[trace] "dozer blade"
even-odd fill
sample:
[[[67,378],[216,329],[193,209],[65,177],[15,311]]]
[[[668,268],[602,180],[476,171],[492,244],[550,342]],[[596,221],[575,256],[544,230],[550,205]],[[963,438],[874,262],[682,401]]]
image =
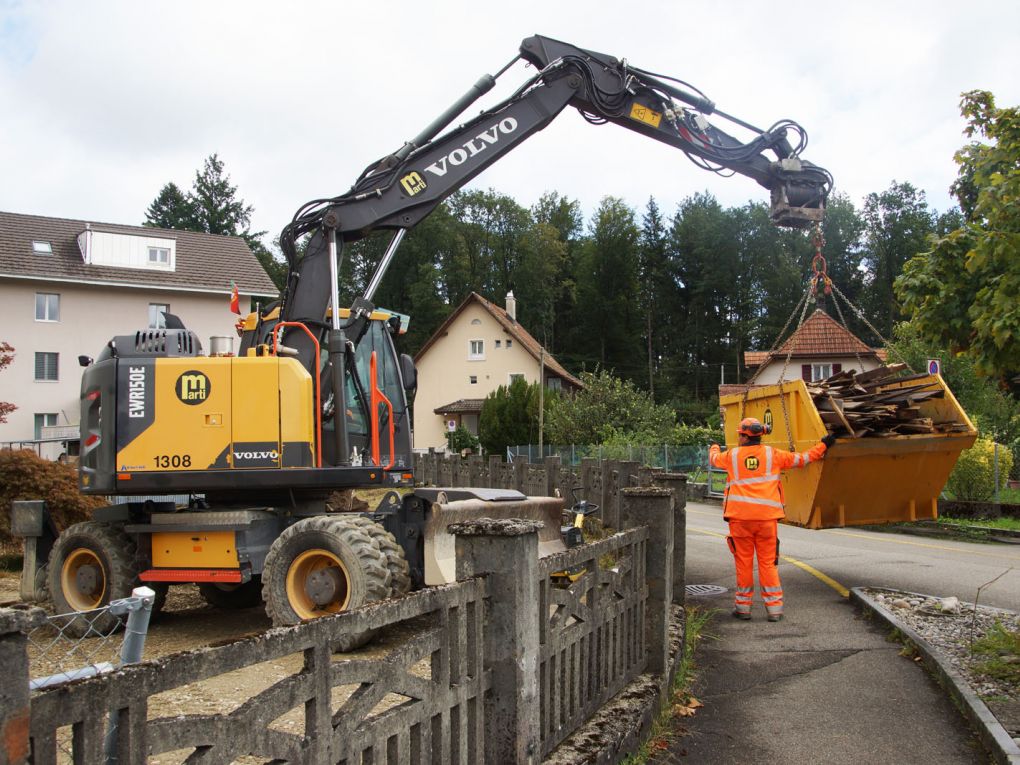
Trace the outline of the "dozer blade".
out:
[[[566,549],[560,534],[560,524],[564,503],[564,499],[551,497],[527,497],[516,492],[511,493],[514,498],[493,500],[487,500],[476,497],[443,502],[448,497],[441,491],[436,494],[437,501],[432,502],[425,526],[425,585],[432,585],[450,583],[456,580],[455,537],[447,531],[449,525],[485,518],[516,518],[541,521],[543,525],[539,533],[539,557],[546,557]]]

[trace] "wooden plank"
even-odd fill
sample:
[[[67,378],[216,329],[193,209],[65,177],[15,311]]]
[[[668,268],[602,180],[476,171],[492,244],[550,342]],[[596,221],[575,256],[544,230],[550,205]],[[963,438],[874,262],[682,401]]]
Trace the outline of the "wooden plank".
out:
[[[839,416],[845,429],[856,439],[855,431],[854,429],[843,415],[843,407],[837,404],[837,400],[830,396],[827,398],[834,410]]]

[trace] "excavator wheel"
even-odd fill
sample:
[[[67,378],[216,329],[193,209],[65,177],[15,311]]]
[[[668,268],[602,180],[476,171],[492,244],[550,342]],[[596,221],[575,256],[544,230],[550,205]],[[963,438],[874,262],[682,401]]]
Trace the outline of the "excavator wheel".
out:
[[[385,557],[386,564],[390,574],[390,596],[402,596],[411,590],[411,581],[408,564],[403,550],[391,533],[387,531],[378,523],[365,516],[353,516],[352,519],[372,537]]]
[[[247,582],[241,583],[202,583],[198,585],[200,594],[209,605],[225,610],[239,610],[262,605],[262,582],[260,577],[254,577]]]
[[[353,609],[369,603],[384,599],[390,595],[390,576],[385,557],[371,535],[351,517],[320,516],[304,519],[287,528],[272,545],[266,559],[262,576],[263,588],[262,592],[268,614],[276,626],[287,626]],[[366,643],[375,631],[361,631],[338,643],[338,651],[350,650]]]
[[[136,545],[133,539],[118,528],[95,522],[84,522],[73,525],[59,535],[52,548],[48,563],[49,593],[58,614],[91,611],[107,605],[113,600],[128,597],[138,582],[138,569],[135,563]],[[119,619],[107,613],[96,615],[84,615],[70,620],[63,628],[64,633],[73,637],[106,635],[116,627]]]

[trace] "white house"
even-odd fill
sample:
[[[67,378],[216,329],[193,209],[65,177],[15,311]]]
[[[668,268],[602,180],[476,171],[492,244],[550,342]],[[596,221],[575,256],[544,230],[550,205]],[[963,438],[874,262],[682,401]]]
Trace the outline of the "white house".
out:
[[[479,415],[485,398],[501,385],[508,385],[518,376],[530,384],[538,381],[544,367],[544,381],[547,388],[559,390],[576,390],[583,386],[579,380],[569,373],[516,320],[516,302],[511,291],[507,296],[506,308],[501,308],[476,293],[471,293],[426,342],[415,356],[419,385],[414,404],[414,445],[415,449],[442,448],[446,446],[445,433],[461,425],[474,434],[478,433]]]
[[[885,363],[887,356],[885,349],[871,348],[819,307],[776,351],[748,351],[744,353],[745,367],[749,374],[755,375],[754,386],[778,384],[786,367],[785,381],[801,379],[809,382],[826,378],[845,369],[852,369],[859,372],[875,369]],[[720,385],[720,395],[742,392],[747,385]]]
[[[15,348],[13,363],[0,373],[0,399],[18,407],[0,427],[0,445],[23,442],[57,434],[76,435],[79,418],[80,355],[95,357],[112,337],[162,325],[164,311],[176,315],[201,338],[206,354],[211,336],[237,337],[234,327],[237,316],[230,311],[231,281],[239,286],[241,312],[247,314],[252,302],[276,298],[278,291],[242,238],[0,212],[0,338]]]

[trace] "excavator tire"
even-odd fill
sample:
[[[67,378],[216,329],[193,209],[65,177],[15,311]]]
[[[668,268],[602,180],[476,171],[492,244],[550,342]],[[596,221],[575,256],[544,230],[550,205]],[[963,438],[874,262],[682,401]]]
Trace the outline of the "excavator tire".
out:
[[[390,594],[390,576],[384,555],[373,538],[352,517],[319,516],[304,519],[287,528],[272,545],[266,559],[262,577],[262,593],[268,615],[276,626],[287,626],[352,609],[387,598]],[[344,651],[361,646],[373,637],[375,631],[367,630],[351,635],[337,644],[337,650]]]
[[[128,597],[139,582],[138,578],[139,570],[135,564],[136,546],[134,540],[119,528],[96,522],[84,522],[73,525],[59,535],[52,548],[48,565],[48,588],[57,614],[76,612],[89,612],[107,605],[113,600]],[[64,633],[73,637],[107,635],[118,626],[119,618],[106,613],[82,615],[71,619],[61,627]]]
[[[209,605],[225,610],[239,610],[262,605],[262,582],[260,577],[254,577],[247,582],[241,583],[202,583],[198,585],[200,594]]]
[[[365,516],[353,516],[354,520],[372,537],[379,547],[385,558],[390,575],[390,596],[402,596],[411,590],[411,581],[408,564],[403,550],[391,533],[387,531],[378,523]]]

